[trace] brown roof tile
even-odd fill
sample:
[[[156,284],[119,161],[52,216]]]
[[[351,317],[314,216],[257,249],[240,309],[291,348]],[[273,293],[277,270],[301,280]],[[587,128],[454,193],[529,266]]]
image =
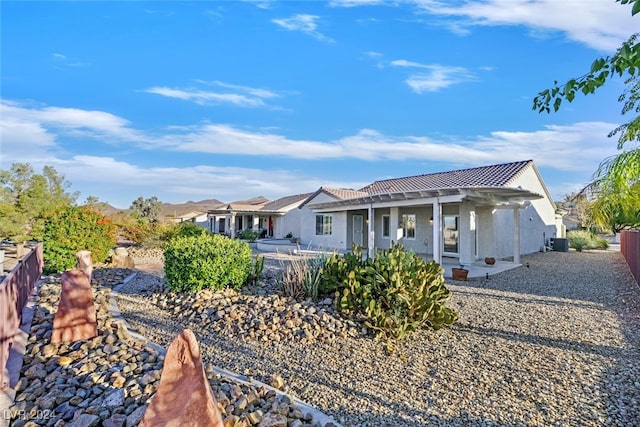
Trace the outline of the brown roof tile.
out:
[[[359,190],[370,195],[388,193],[452,188],[493,186],[500,187],[509,185],[528,165],[532,164],[532,160],[523,161],[465,169],[407,177],[377,181]]]

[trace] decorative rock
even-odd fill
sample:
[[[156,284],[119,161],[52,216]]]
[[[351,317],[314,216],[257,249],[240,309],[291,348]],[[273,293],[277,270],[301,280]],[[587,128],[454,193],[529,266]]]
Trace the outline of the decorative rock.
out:
[[[265,414],[258,425],[258,427],[287,427],[287,420],[286,416],[270,412],[270,413]]]
[[[96,314],[93,297],[88,276],[82,270],[74,269],[61,274],[61,287],[60,300],[56,314],[53,323],[53,329],[51,339],[51,343],[70,342],[92,338],[97,335],[97,327]]]
[[[118,407],[123,405],[125,400],[125,393],[123,389],[115,389],[106,394],[104,398],[103,405],[109,407]]]
[[[142,418],[146,412],[147,406],[140,406],[135,410],[128,415],[127,418],[126,423],[126,427],[131,427],[136,426],[141,423]]]
[[[140,425],[150,427],[158,425],[183,425],[200,426],[223,427],[222,419],[205,373],[201,358],[199,346],[195,336],[190,329],[186,329],[175,338],[168,348],[160,380],[157,391],[145,413]]]
[[[75,427],[90,427],[97,426],[101,420],[99,416],[93,414],[83,413],[74,420],[72,424]]]
[[[284,388],[285,383],[283,377],[279,374],[273,374],[269,379],[269,384],[273,387],[278,389],[281,390]]]
[[[113,254],[111,257],[111,265],[114,267],[120,268],[133,269],[135,265],[133,258],[129,254],[126,248],[122,247],[116,247]]]
[[[91,251],[84,250],[76,253],[77,265],[77,269],[85,273],[90,281],[92,277],[93,267],[92,255]]]
[[[103,427],[123,427],[125,424],[127,420],[127,416],[123,414],[114,414],[103,422]]]

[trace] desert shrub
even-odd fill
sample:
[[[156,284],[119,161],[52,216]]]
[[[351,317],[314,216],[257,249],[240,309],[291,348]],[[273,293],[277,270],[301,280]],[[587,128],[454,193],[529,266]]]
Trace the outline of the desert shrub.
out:
[[[251,275],[250,273],[251,282],[255,285],[261,277],[264,270],[265,260],[264,256],[257,255],[252,265]]]
[[[286,295],[297,299],[306,298],[317,299],[319,294],[319,287],[323,273],[323,268],[325,264],[325,257],[306,258],[301,257],[293,260],[287,265],[278,281],[279,289]]]
[[[170,228],[169,228],[165,234],[166,240],[178,237],[191,237],[196,236],[207,235],[211,234],[207,229],[196,224],[192,222],[180,222],[182,223],[175,224]]]
[[[164,249],[165,265],[165,275],[167,283],[172,290],[179,291],[196,291],[206,288],[212,288],[218,290],[228,286],[238,289],[250,278],[253,265],[251,250],[248,243],[209,233],[196,236],[177,237],[169,240],[166,244]]]
[[[609,243],[607,240],[603,239],[595,239],[595,248],[600,249],[607,250],[609,247]]]
[[[404,338],[407,333],[423,327],[428,327],[437,330],[456,321],[459,315],[444,304],[452,297],[445,285],[441,267],[433,261],[427,263],[414,253],[407,251],[399,244],[394,244],[389,250],[376,251],[375,258],[362,259],[362,249],[354,247],[353,253],[344,256],[342,260],[333,257],[327,263],[327,270],[331,269],[332,274],[342,274],[346,269],[346,275],[342,277],[335,276],[325,282],[332,286],[337,282],[336,297],[339,310],[349,314],[362,315],[367,319],[365,325],[374,331],[377,338],[386,340],[388,350],[393,351],[396,343]]]
[[[246,229],[248,230],[242,230],[240,233],[240,238],[244,240],[249,240],[247,241],[253,242],[259,237],[260,233],[257,231]]]
[[[116,243],[116,227],[109,218],[87,206],[69,206],[53,212],[45,221],[43,239],[43,248],[45,265],[44,269],[45,273],[61,272],[76,266],[76,253],[81,250],[91,250],[93,261],[100,262],[105,261],[109,253]]]
[[[605,250],[609,248],[609,244],[606,240],[597,238],[593,233],[587,230],[573,230],[567,233],[567,238],[569,239],[569,243],[570,247],[575,249],[576,251],[581,252],[586,249],[605,249]]]

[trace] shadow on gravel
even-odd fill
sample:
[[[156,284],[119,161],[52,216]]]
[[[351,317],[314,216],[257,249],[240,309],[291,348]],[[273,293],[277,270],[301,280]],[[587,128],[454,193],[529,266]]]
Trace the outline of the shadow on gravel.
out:
[[[612,251],[595,252],[551,252],[528,255],[522,258],[522,267],[485,278],[471,280],[454,292],[462,295],[471,294],[513,302],[518,309],[525,310],[528,304],[539,304],[576,307],[586,309],[595,309],[594,316],[602,309],[615,314],[619,326],[611,335],[623,335],[622,347],[618,347],[517,333],[499,329],[457,324],[454,329],[470,333],[523,342],[528,342],[561,349],[588,353],[605,357],[608,368],[604,369],[597,387],[600,399],[604,406],[605,417],[598,420],[599,425],[637,425],[640,418],[640,288],[633,278],[621,253]],[[499,291],[523,294],[522,298],[509,295],[496,294],[492,291]],[[486,289],[492,292],[476,292],[475,289]],[[593,318],[594,325],[598,323],[598,318]],[[475,290],[463,290],[466,286]],[[602,369],[601,365],[593,369]]]

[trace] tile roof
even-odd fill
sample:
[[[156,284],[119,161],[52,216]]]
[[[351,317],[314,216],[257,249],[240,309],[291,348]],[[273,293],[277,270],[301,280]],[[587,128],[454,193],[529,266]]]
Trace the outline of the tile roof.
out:
[[[323,190],[327,193],[337,198],[342,200],[356,198],[365,196],[370,195],[366,191],[340,188],[336,188],[322,187],[321,190]]]
[[[525,168],[534,163],[532,160],[523,161],[480,167],[436,173],[377,181],[361,189],[360,192],[364,192],[370,195],[411,191],[429,190],[449,188],[480,187],[505,187],[522,173]]]
[[[276,211],[287,207],[297,202],[301,203],[307,199],[312,193],[306,193],[302,194],[287,196],[271,201],[260,208],[260,210],[269,211]]]

